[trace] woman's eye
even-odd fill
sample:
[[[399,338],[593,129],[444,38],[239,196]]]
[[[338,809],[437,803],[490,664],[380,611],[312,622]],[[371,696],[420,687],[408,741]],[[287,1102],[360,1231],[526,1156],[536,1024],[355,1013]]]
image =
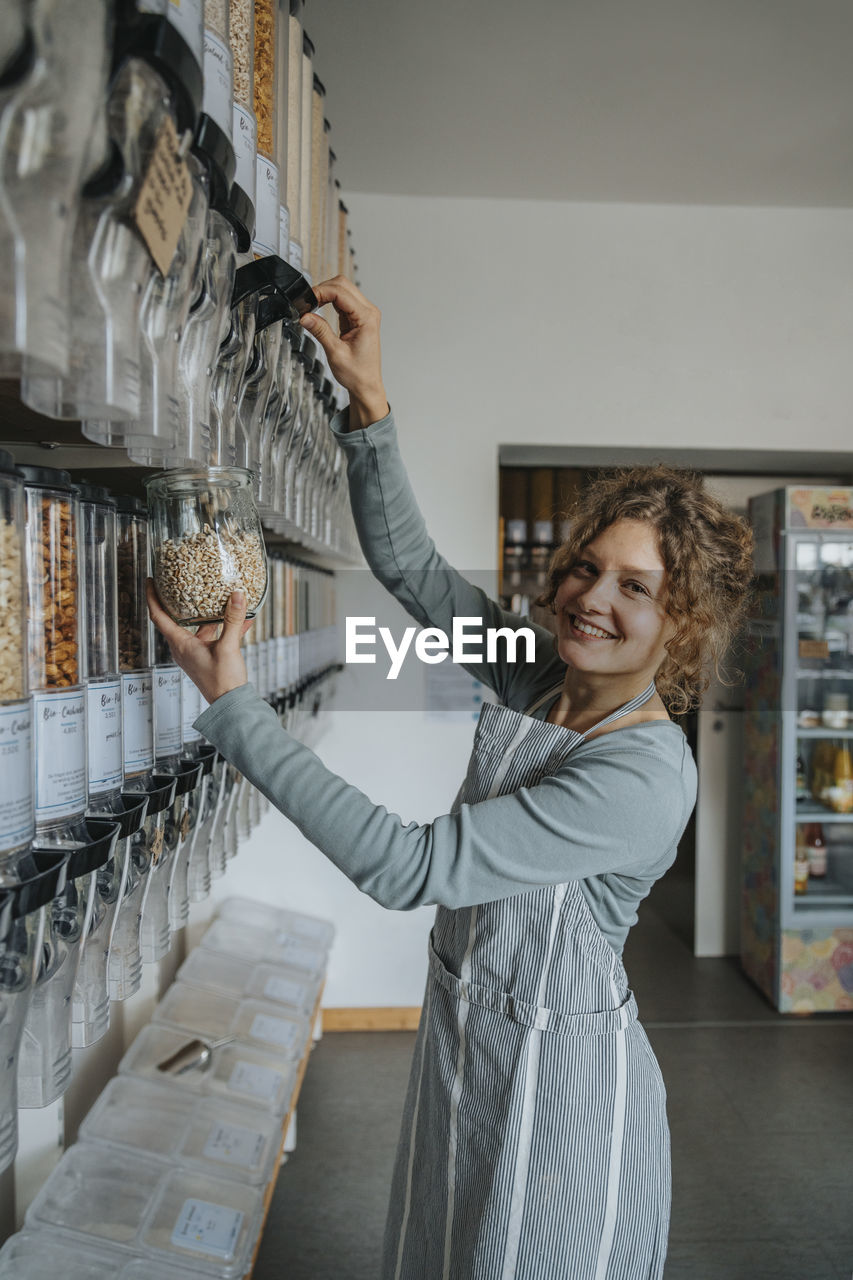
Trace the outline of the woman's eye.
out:
[[[648,589],[641,583],[636,581],[629,581],[626,585],[630,591],[636,594],[649,595]]]
[[[581,576],[593,576],[595,573],[595,569],[593,565],[588,562],[577,562],[570,571]]]

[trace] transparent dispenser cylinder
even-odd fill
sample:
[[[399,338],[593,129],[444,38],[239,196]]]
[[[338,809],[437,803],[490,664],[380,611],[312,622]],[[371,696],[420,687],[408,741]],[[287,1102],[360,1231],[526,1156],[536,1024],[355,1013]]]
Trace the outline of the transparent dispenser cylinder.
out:
[[[252,253],[238,255],[235,283],[236,301],[232,301],[227,332],[218,352],[210,387],[210,466],[233,466],[236,460],[236,419],[240,391],[249,362],[252,357],[258,304],[258,293],[253,290],[244,293],[239,286],[240,272],[254,261]]]
[[[21,1107],[45,1107],[62,1095],[70,1082],[72,1063],[72,1003],[83,943],[88,932],[96,896],[96,871],[112,856],[119,829],[116,823],[91,818],[80,831],[86,841],[71,847],[67,855],[66,885],[46,910],[43,943],[32,1000],[27,1015],[18,1063],[18,1100]]]
[[[40,962],[44,930],[44,909],[65,886],[66,857],[60,850],[28,856],[29,866],[21,876],[4,874],[0,880],[0,1026],[0,1173],[13,1163],[18,1143],[18,1091],[17,1084],[18,1060],[25,1022],[32,997],[36,970]]]
[[[286,205],[289,217],[289,244],[286,253],[281,254],[300,272],[303,266],[301,187],[303,42],[302,18],[305,0],[280,0],[279,7],[280,44],[286,45],[286,52],[280,60],[280,67],[286,66],[286,75],[282,75],[279,90],[279,164],[281,172],[282,203]]]
[[[171,928],[169,914],[169,895],[172,864],[175,849],[170,830],[170,816],[174,804],[177,779],[174,774],[155,774],[147,792],[148,805],[142,835],[151,864],[147,892],[142,907],[139,934],[139,945],[143,964],[156,962],[168,953],[171,945]]]
[[[81,544],[81,586],[85,601],[91,602],[85,613],[84,632],[88,677],[87,701],[88,779],[88,812],[110,811],[119,798],[123,782],[121,679],[119,673],[118,646],[119,621],[116,546],[116,503],[107,490],[98,486],[78,485],[77,490],[80,506]]]
[[[229,0],[204,0],[204,88],[203,111],[213,119],[228,138],[232,139],[233,119],[233,55],[230,43]]]
[[[142,924],[165,840],[166,809],[173,794],[174,780],[157,775],[147,781],[145,795],[147,803],[143,820],[128,840],[127,876],[110,946],[108,976],[111,1001],[125,1001],[140,988],[143,962],[142,939]],[[130,802],[137,799],[137,793],[125,793]]]
[[[254,108],[257,125],[256,208],[255,253],[259,255],[278,254],[280,235],[280,177],[277,159],[278,102],[277,97],[277,0],[254,0]]]
[[[172,618],[181,625],[194,626],[209,622],[221,622],[232,590],[241,589],[246,595],[249,617],[253,617],[263,602],[267,581],[266,553],[248,471],[237,467],[165,472],[146,481],[151,519],[154,578],[160,599]]]
[[[92,131],[97,113],[104,111],[108,59],[107,34],[109,7],[105,0],[41,0],[28,8],[35,55],[26,74],[3,106],[3,127],[0,133],[0,314],[0,373],[18,376],[24,355],[44,371],[65,374],[68,365],[69,283],[72,236]]]
[[[211,886],[211,875],[209,853],[210,824],[217,803],[217,786],[221,781],[221,771],[217,773],[215,769],[217,754],[216,748],[206,743],[199,753],[202,765],[201,792],[193,828],[190,834],[190,848],[187,867],[187,891],[190,902],[202,901],[209,895]]]
[[[119,832],[112,853],[95,874],[88,928],[81,944],[81,954],[74,986],[72,1002],[72,1047],[87,1047],[103,1037],[110,1025],[110,990],[108,968],[119,909],[124,899],[130,864],[130,840],[144,820],[147,803],[147,796],[125,794],[117,798],[107,819],[118,824]]]
[[[230,43],[233,60],[233,80],[234,92],[232,136],[236,160],[235,181],[255,206],[257,190],[257,124],[254,108],[254,0],[229,0],[229,27]]]
[[[153,671],[155,748],[155,768],[160,772],[174,771],[180,759],[183,745],[183,719],[182,696],[183,672],[173,661],[168,645],[160,632],[155,630],[153,638],[154,667]]]
[[[171,860],[168,903],[170,924],[173,931],[179,930],[186,924],[189,914],[188,868],[191,849],[191,835],[197,819],[201,798],[202,760],[181,762],[176,781],[175,798],[166,835],[175,851]]]
[[[272,454],[272,514],[267,512],[267,518],[276,530],[283,529],[285,524],[286,498],[286,471],[292,440],[297,427],[304,387],[304,366],[298,355],[307,336],[301,328],[294,326],[288,332],[290,351],[289,370],[283,393],[282,410]]]
[[[28,847],[35,833],[34,787],[32,753],[33,719],[26,648],[26,578],[24,552],[24,493],[22,479],[14,468],[11,455],[0,449],[0,761],[0,869],[7,858]]]
[[[36,822],[40,842],[62,838],[84,814],[87,802],[86,687],[86,653],[83,641],[83,596],[81,591],[78,541],[79,505],[67,472],[37,467],[21,467],[25,482],[29,679],[34,701]]]
[[[118,623],[118,652],[122,686],[123,764],[126,789],[143,791],[154,767],[153,690],[151,636],[145,591],[148,569],[148,516],[145,504],[136,498],[119,498],[117,514]]]

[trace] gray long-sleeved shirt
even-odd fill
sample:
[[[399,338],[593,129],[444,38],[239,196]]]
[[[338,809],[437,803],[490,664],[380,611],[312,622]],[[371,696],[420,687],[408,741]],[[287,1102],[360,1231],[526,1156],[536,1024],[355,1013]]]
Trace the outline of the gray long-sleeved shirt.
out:
[[[613,948],[620,952],[640,902],[671,863],[695,801],[696,769],[683,731],[673,722],[655,721],[619,729],[576,746],[555,774],[511,794],[468,805],[426,824],[406,823],[326,768],[315,754],[281,728],[275,713],[248,684],[219,697],[195,724],[305,835],[361,889],[387,908],[406,909],[433,903],[455,908],[498,899],[577,879],[598,923]],[[485,627],[530,625],[527,621],[505,611],[448,565],[429,538],[400,457],[391,415],[367,429],[347,433],[336,419],[334,430],[347,459],[351,503],[362,547],[372,571],[419,623],[451,632],[453,616],[481,617]],[[536,662],[475,664],[466,669],[492,688],[506,705],[521,712],[552,687],[556,698],[565,671],[547,629],[536,627]],[[535,713],[544,719],[550,699]]]

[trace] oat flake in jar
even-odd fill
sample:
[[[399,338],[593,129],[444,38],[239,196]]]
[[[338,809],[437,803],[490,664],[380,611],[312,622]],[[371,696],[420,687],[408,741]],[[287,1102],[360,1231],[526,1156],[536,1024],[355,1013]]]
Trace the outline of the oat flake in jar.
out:
[[[267,584],[267,560],[260,523],[252,492],[252,472],[241,468],[216,467],[204,469],[188,469],[160,473],[147,481],[154,577],[161,602],[175,621],[187,627],[222,620],[231,592],[238,589],[245,591],[248,617],[254,617],[264,600]]]

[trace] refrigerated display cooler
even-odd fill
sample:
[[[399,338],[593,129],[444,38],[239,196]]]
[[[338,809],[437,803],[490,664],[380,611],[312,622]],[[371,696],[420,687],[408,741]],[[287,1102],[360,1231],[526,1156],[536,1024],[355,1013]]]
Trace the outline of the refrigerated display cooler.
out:
[[[755,535],[756,596],[747,642],[744,741],[744,802],[741,916],[741,960],[744,971],[781,1012],[800,1014],[853,1011],[853,627],[853,488],[787,487],[751,499],[749,512]]]

